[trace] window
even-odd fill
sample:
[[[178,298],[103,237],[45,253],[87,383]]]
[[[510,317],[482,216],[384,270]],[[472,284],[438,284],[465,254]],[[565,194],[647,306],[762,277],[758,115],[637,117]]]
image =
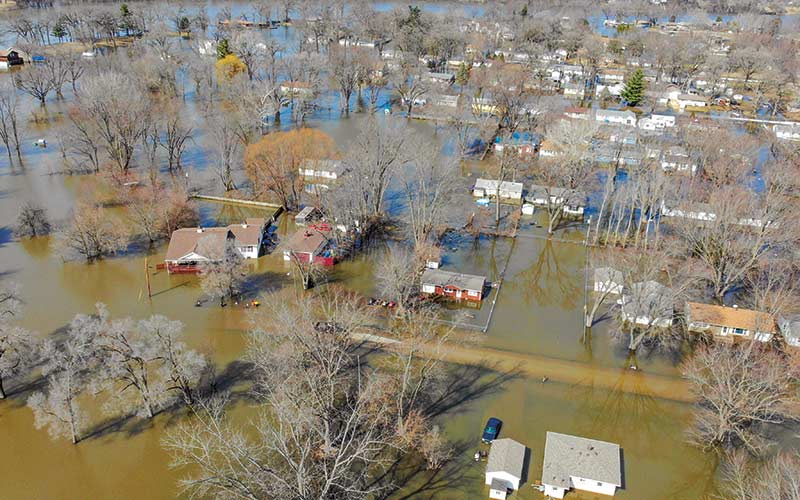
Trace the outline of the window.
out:
[[[748,331],[742,328],[733,328],[732,331],[733,334],[738,335],[746,335],[747,332]]]
[[[597,482],[597,486],[602,487],[603,485],[603,483],[601,482]]]

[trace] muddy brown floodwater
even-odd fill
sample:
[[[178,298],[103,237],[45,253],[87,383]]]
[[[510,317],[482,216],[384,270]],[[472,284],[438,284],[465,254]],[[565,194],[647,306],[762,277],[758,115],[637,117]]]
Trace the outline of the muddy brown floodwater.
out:
[[[472,461],[484,422],[492,415],[504,420],[502,435],[524,442],[531,450],[528,481],[513,498],[536,499],[543,497],[529,485],[539,478],[546,430],[565,432],[619,443],[624,450],[625,485],[618,499],[700,499],[712,490],[715,458],[685,444],[684,435],[691,416],[686,386],[669,359],[656,355],[639,359],[640,374],[623,370],[625,355],[608,336],[607,321],[596,327],[589,345],[580,342],[585,250],[580,244],[546,241],[528,219],[526,229],[516,240],[451,238],[445,244],[444,269],[485,274],[490,281],[502,281],[491,322],[480,346],[452,349],[449,360],[516,371],[510,378],[486,368],[453,365],[473,387],[464,393],[463,402],[440,417],[439,425],[454,444],[456,462],[439,474],[420,472],[401,484],[395,498],[486,499],[482,466]],[[200,293],[195,277],[152,274],[153,298],[146,298],[144,258],[153,265],[163,259],[165,245],[92,263],[66,262],[53,252],[51,237],[17,242],[10,232],[19,207],[29,199],[45,206],[54,220],[65,221],[77,197],[88,196],[94,187],[91,178],[50,175],[59,170],[57,149],[40,150],[29,145],[39,136],[56,133],[55,129],[30,125],[25,140],[26,168],[11,169],[4,157],[0,162],[0,277],[21,284],[27,309],[20,323],[46,337],[64,328],[77,312],[91,313],[97,301],[105,302],[113,315],[141,318],[158,312],[184,322],[187,343],[211,356],[222,371],[240,356],[245,346],[246,312],[242,308],[193,307]],[[32,414],[24,405],[31,387],[12,386],[9,400],[0,402],[0,499],[174,499],[180,472],[171,470],[160,442],[165,427],[174,423],[173,416],[162,415],[149,422],[136,419],[108,428],[97,408],[91,408],[94,433],[78,445],[48,438],[47,432],[34,429]],[[290,270],[279,255],[269,255],[252,264],[249,292],[263,296],[276,289],[284,301],[299,293]],[[332,276],[338,284],[364,294],[373,293],[372,268],[378,248],[338,265]],[[209,203],[199,205],[204,223],[238,221],[254,210]],[[194,145],[188,156],[190,183],[201,185],[213,179],[200,146]],[[315,124],[330,132],[341,146],[354,137],[360,117],[344,120],[324,120]],[[488,318],[489,300],[477,311],[468,311],[476,323]],[[562,232],[559,237],[580,241],[581,227]],[[412,126],[436,138],[428,124],[414,122]],[[284,216],[278,225],[285,236],[293,226]],[[475,210],[468,195],[461,202],[465,211]],[[570,494],[570,498],[588,499],[594,496]],[[57,103],[49,106],[54,114],[61,109]]]

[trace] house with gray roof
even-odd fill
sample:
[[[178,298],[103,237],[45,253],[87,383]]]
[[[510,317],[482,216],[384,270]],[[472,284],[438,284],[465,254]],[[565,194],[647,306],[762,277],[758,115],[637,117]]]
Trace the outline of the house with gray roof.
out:
[[[622,464],[620,448],[617,444],[547,431],[543,465],[542,482],[545,495],[553,498],[562,499],[568,490],[573,489],[613,496],[617,488],[622,486]]]
[[[426,269],[421,276],[421,291],[423,295],[438,295],[453,298],[458,300],[481,301],[483,297],[483,291],[486,284],[486,277],[452,272],[437,269]]]
[[[485,484],[490,486],[490,499],[506,500],[509,491],[518,490],[523,477],[526,446],[512,439],[504,438],[492,441],[487,463],[485,478]]]

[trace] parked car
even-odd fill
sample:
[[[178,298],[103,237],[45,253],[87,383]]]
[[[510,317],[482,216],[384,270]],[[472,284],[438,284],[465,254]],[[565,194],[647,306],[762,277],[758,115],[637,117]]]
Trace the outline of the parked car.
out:
[[[487,444],[491,443],[498,435],[502,426],[502,421],[496,418],[492,417],[488,419],[488,420],[484,429],[482,437],[482,441]]]

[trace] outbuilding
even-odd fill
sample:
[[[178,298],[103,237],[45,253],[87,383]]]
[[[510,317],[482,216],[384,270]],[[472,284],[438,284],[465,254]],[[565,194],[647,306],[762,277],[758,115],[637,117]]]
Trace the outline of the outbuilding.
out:
[[[473,190],[473,195],[480,198],[487,197],[498,197],[508,199],[519,200],[522,198],[523,184],[517,182],[501,181],[479,178],[475,182]]]
[[[485,476],[485,484],[490,486],[489,497],[493,499],[505,500],[510,491],[518,490],[523,478],[526,450],[526,446],[510,438],[503,438],[493,440],[489,452]]]

